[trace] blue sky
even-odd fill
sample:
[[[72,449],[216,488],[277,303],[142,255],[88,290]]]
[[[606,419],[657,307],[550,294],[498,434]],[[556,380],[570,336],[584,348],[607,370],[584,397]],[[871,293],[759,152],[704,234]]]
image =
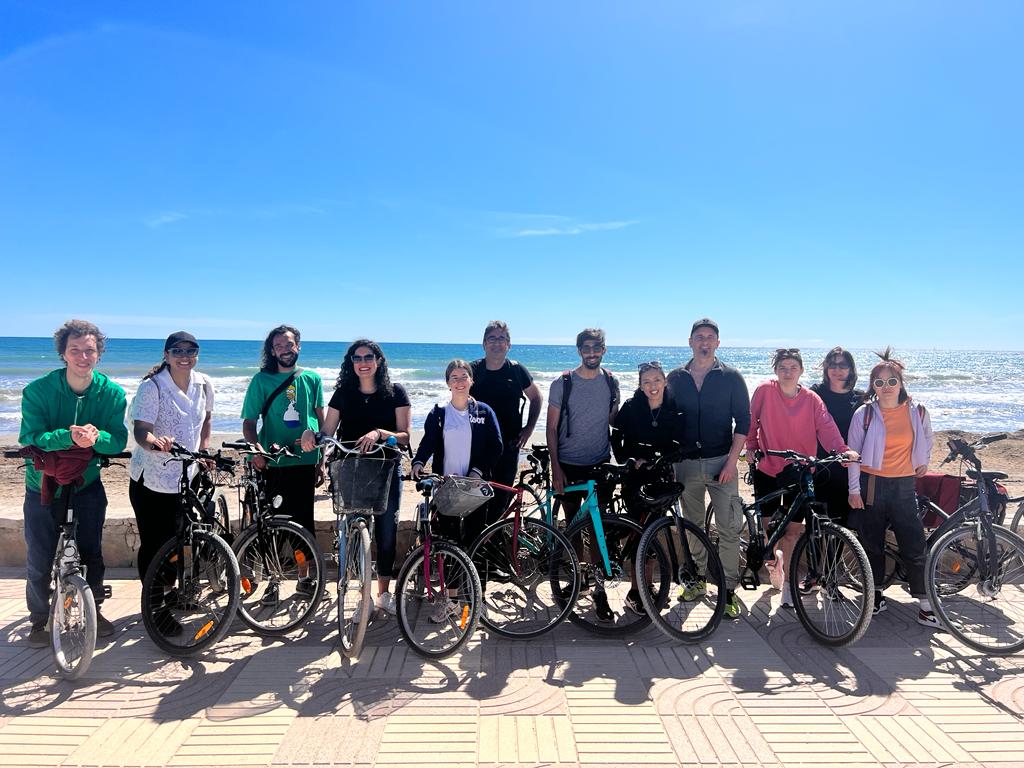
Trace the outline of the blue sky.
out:
[[[566,343],[585,325],[605,326],[610,343],[684,344],[692,318],[707,314],[721,322],[723,343],[1024,349],[1021,254],[1024,243],[1024,109],[1020,95],[1024,9],[1019,3],[551,2],[58,3],[0,1],[0,241],[6,288],[0,335],[47,335],[68,316],[92,317],[112,336],[159,337],[183,325],[205,338],[258,338],[279,321],[296,324],[308,339],[334,340],[366,335],[388,341],[476,341],[487,319],[504,318],[519,342]]]

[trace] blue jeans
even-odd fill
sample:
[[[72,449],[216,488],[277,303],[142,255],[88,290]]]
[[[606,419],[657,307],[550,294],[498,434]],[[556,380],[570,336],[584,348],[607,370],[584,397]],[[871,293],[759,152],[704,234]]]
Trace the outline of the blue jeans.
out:
[[[27,572],[26,599],[32,624],[39,624],[48,620],[50,596],[50,576],[60,528],[53,512],[61,514],[64,508],[60,498],[52,505],[43,505],[39,492],[27,489],[23,506]],[[74,502],[75,516],[78,523],[76,535],[82,562],[86,569],[87,579],[98,607],[103,601],[104,566],[101,545],[107,498],[102,482],[98,480],[75,491]]]
[[[400,466],[396,466],[391,482],[386,510],[383,514],[374,516],[374,539],[377,556],[377,573],[379,578],[391,579],[396,555],[397,523],[398,511],[400,507],[402,484],[402,475]]]

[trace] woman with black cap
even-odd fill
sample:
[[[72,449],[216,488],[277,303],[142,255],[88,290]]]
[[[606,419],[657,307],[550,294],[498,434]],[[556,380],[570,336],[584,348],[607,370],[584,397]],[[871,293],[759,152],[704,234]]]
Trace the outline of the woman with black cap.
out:
[[[138,573],[142,580],[154,555],[166,541],[174,537],[179,497],[180,464],[173,462],[166,463],[166,453],[175,442],[192,451],[207,449],[211,435],[214,392],[211,378],[195,370],[199,354],[199,343],[193,335],[183,330],[170,335],[165,342],[163,360],[144,377],[132,402],[131,411],[136,445],[130,464],[129,498],[135,514],[139,533]]]

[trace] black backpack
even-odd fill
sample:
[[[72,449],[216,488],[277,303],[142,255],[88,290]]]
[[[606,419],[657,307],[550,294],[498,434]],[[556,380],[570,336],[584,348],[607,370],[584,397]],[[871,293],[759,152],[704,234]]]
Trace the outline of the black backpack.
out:
[[[571,437],[571,428],[568,421],[569,403],[569,398],[572,388],[572,371],[568,370],[561,373],[562,388],[562,404],[560,408],[556,434],[561,434],[562,423],[565,422],[566,428],[565,438]],[[614,377],[610,371],[602,366],[601,371],[611,394],[611,406],[619,402],[620,393],[618,381]]]

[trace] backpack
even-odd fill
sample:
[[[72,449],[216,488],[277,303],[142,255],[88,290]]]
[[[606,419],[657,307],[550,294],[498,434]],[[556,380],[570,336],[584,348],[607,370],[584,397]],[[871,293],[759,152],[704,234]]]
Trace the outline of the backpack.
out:
[[[561,429],[564,421],[566,428],[565,436],[568,440],[571,435],[571,428],[568,421],[569,403],[569,398],[572,388],[572,370],[566,370],[561,374],[561,378],[563,390],[562,395],[562,405],[559,411],[559,418],[555,434],[561,434]],[[618,381],[614,377],[610,371],[602,366],[601,371],[611,394],[611,405],[613,406],[619,402],[620,394]]]

